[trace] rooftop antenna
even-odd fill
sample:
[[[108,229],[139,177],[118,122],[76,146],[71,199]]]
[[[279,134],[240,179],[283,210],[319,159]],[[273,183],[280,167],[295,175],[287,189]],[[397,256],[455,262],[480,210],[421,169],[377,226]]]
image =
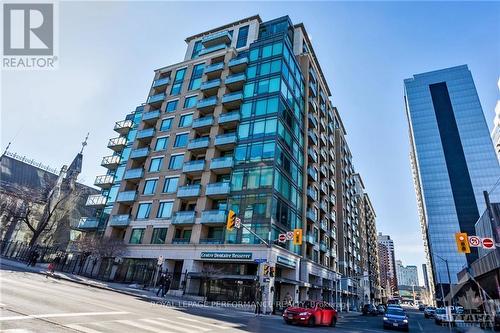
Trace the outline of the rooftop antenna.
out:
[[[87,145],[87,141],[89,136],[89,131],[86,136],[84,141],[82,143],[82,147],[80,153],[81,154],[83,154],[83,151],[86,145]]]

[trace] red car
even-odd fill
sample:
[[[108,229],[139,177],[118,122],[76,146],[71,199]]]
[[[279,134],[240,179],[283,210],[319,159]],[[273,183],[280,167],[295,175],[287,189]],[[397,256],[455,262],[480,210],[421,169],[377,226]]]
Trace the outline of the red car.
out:
[[[337,321],[337,313],[335,309],[327,303],[322,301],[306,301],[296,306],[288,307],[283,314],[284,321],[288,324],[302,324],[312,326],[318,325],[327,326],[335,326]]]

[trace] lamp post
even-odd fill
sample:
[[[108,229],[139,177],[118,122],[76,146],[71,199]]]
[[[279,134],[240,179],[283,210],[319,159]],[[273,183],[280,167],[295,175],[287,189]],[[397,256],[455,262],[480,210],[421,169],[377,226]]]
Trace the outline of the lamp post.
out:
[[[436,257],[444,261],[446,265],[448,278],[450,291],[450,294],[452,294],[452,301],[453,303],[454,294],[453,296],[452,290],[452,286],[450,273],[449,269],[448,260],[443,258],[440,256],[436,254],[434,254]],[[451,311],[450,313],[450,317],[448,321],[449,330],[451,333]],[[444,296],[442,285],[442,282],[441,285],[441,291],[442,295],[443,305],[445,305]],[[446,311],[446,312],[448,316],[448,309],[446,308],[445,307]]]

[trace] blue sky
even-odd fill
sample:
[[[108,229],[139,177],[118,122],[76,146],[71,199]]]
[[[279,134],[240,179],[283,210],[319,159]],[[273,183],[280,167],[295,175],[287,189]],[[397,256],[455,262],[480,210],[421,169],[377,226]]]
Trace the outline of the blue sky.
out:
[[[311,37],[315,50],[332,91],[332,102],[338,107],[345,125],[356,168],[361,173],[377,213],[378,230],[391,235],[396,244],[396,258],[402,259],[404,264],[420,264],[425,262],[409,162],[408,131],[403,106],[403,79],[422,72],[468,63],[474,77],[487,122],[492,125],[494,106],[499,95],[496,83],[500,73],[500,3],[430,2],[273,2],[234,3],[120,2],[61,2],[60,7],[60,63],[57,72],[2,72],[2,148],[13,139],[12,150],[57,168],[71,161],[87,131],[91,132],[85,155],[81,181],[91,185],[96,175],[104,174],[106,170],[99,166],[102,157],[110,154],[106,147],[107,140],[117,135],[112,131],[113,123],[145,101],[155,68],[182,61],[185,51],[184,37],[251,15],[260,14],[263,21],[288,14],[294,23],[303,22]]]

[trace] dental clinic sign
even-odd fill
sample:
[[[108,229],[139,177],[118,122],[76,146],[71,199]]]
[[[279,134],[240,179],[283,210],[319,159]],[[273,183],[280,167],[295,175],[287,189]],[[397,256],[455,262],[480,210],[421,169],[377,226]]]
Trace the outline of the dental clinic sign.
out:
[[[57,3],[43,3],[39,2],[31,3],[27,3],[14,2],[2,4],[3,30],[3,46],[2,69],[7,70],[40,70],[55,69],[58,60],[57,53],[58,30],[56,16],[58,12]]]

